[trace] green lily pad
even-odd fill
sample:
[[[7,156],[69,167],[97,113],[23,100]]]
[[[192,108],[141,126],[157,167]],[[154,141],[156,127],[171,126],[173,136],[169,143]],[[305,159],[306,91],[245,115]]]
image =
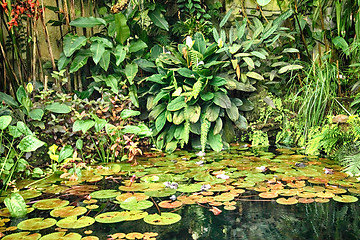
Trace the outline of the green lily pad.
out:
[[[80,234],[76,233],[57,232],[56,232],[48,234],[44,236],[39,240],[81,240],[82,238],[82,236]]]
[[[298,203],[298,200],[295,198],[279,198],[275,201],[279,204],[286,205],[293,205]]]
[[[83,216],[79,218],[76,217],[78,216],[71,216],[73,217],[69,217],[59,220],[56,225],[59,227],[64,228],[73,228],[77,229],[78,228],[83,228],[92,225],[95,221],[95,219],[91,217],[85,216]]]
[[[33,207],[40,210],[48,210],[60,207],[63,207],[69,204],[69,201],[65,200],[57,199],[59,198],[56,198],[52,199],[47,199],[41,200],[33,204]]]
[[[166,212],[163,212],[161,215],[157,214],[151,214],[145,217],[144,220],[146,223],[154,225],[168,225],[173,224],[181,220],[181,216],[178,214]]]
[[[353,203],[358,201],[358,198],[354,196],[348,195],[343,195],[339,196],[337,195],[333,197],[333,200],[344,203]]]
[[[202,184],[191,184],[189,185],[179,185],[179,186],[177,190],[177,191],[185,193],[190,193],[197,192],[201,191],[201,188]]]
[[[172,195],[176,193],[176,190],[172,189],[164,189],[166,190],[158,191],[148,191],[144,192],[147,196],[152,197],[167,197]]]
[[[30,232],[21,232],[17,233],[14,233],[6,236],[1,240],[36,240],[40,238],[41,236],[42,235],[38,233],[34,233],[30,234]]]
[[[69,189],[69,187],[61,185],[53,185],[49,187],[48,187],[43,190],[44,193],[47,193],[58,194],[65,191],[65,190]]]
[[[23,191],[19,191],[19,193],[24,199],[28,199],[35,198],[42,195],[43,194],[39,191],[35,190],[27,190]]]
[[[123,211],[121,212],[108,212],[100,214],[97,216],[95,218],[96,221],[102,223],[114,223],[118,222],[127,221],[138,220],[143,218],[149,214],[147,212],[139,211]]]
[[[53,217],[59,217],[64,218],[74,216],[78,216],[83,214],[87,212],[87,209],[84,207],[67,206],[65,207],[57,208],[51,211],[50,214]]]
[[[117,201],[122,202],[131,197],[135,197],[137,201],[145,200],[149,198],[150,197],[143,193],[124,193],[122,194],[117,196],[116,199]]]
[[[141,210],[149,208],[153,206],[153,202],[146,200],[137,201],[136,198],[137,197],[130,197],[120,204],[120,207],[127,210]]]
[[[100,199],[106,199],[113,198],[117,197],[120,193],[115,190],[101,190],[93,192],[89,195],[93,198]]]
[[[34,231],[49,228],[56,224],[56,220],[52,218],[45,218],[47,219],[41,218],[31,218],[33,219],[28,219],[21,222],[17,225],[18,229],[23,230],[27,230]]]

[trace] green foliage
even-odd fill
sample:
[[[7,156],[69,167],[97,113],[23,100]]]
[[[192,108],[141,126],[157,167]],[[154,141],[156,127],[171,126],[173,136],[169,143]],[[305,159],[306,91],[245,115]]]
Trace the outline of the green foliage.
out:
[[[11,217],[19,218],[24,217],[27,213],[27,209],[25,201],[23,197],[18,193],[12,193],[10,196],[10,197],[5,198],[4,202],[11,215]]]

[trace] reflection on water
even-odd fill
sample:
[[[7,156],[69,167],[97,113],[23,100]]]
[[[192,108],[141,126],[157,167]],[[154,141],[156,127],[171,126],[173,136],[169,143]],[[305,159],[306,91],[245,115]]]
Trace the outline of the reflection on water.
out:
[[[359,207],[357,203],[351,204],[343,204],[332,201],[328,203],[299,204],[291,206],[286,206],[280,205],[273,201],[260,202],[258,201],[242,201],[237,203],[237,209],[233,211],[228,211],[224,210],[220,215],[215,216],[206,208],[195,205],[185,206],[179,213],[184,217],[179,223],[167,226],[153,226],[146,224],[141,220],[134,222],[127,222],[107,225],[105,224],[94,224],[94,234],[105,240],[108,233],[137,231],[142,232],[150,231],[160,233],[158,239],[170,240],[205,239],[213,240],[230,239],[259,240],[280,240],[311,239],[328,240],[332,239],[345,240],[360,239],[359,216]]]

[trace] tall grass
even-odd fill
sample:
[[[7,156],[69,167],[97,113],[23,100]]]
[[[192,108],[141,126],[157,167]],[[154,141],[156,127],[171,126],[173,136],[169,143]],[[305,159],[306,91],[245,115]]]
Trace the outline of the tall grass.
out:
[[[299,107],[298,112],[299,126],[302,130],[306,141],[310,129],[314,127],[321,126],[326,121],[325,114],[331,114],[334,108],[334,102],[337,95],[338,83],[338,69],[335,64],[330,63],[326,61],[322,63],[315,61],[313,63],[305,68],[305,77],[302,82],[302,86],[297,93],[297,97],[294,99],[294,103],[296,100]]]

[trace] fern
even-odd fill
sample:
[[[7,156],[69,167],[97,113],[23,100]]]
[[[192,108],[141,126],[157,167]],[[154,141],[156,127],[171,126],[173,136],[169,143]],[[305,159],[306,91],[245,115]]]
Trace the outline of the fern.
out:
[[[347,172],[348,172],[354,175],[359,175],[360,173],[360,152],[354,155],[350,155],[345,157],[341,160],[341,162],[345,167],[344,171]]]
[[[193,89],[191,93],[191,96],[195,98],[195,100],[198,96],[203,86],[203,83],[200,77],[194,85],[193,84]]]
[[[200,138],[202,150],[204,153],[206,145],[208,133],[211,125],[210,121],[207,120],[205,116],[205,114],[204,113],[202,117],[201,130],[201,136]]]
[[[203,57],[203,55],[199,52],[195,50],[193,50],[193,49],[189,51],[190,58],[190,62],[191,64],[189,65],[193,66],[193,68],[197,69],[201,66],[198,64],[202,61]]]

